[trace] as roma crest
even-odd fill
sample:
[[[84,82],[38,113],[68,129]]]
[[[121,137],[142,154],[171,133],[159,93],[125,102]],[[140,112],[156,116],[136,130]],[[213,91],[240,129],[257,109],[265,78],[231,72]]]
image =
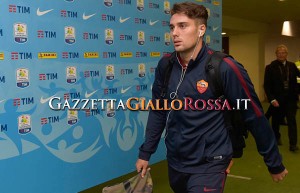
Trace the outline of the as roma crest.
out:
[[[207,90],[208,86],[208,82],[207,82],[203,80],[199,80],[198,82],[197,80],[197,89],[200,94],[202,94]]]

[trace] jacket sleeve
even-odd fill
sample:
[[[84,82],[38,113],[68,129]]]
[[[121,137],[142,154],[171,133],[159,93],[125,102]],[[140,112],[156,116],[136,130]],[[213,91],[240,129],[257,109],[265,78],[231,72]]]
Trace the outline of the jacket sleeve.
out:
[[[165,127],[166,121],[166,111],[160,110],[152,110],[150,109],[148,117],[146,129],[145,140],[144,142],[139,149],[139,158],[148,161],[153,153],[157,150],[158,145],[161,138],[162,133]],[[166,65],[167,60],[168,59],[164,58],[159,61],[159,62],[155,72],[155,78],[152,89],[152,100],[153,104],[155,104],[155,100],[163,99],[161,97],[161,92],[163,85],[163,77],[164,73],[163,66]]]
[[[265,69],[264,80],[264,90],[268,100],[270,102],[275,99],[275,96],[272,94],[271,89],[272,80],[271,79],[271,66],[269,65],[267,65]]]
[[[282,172],[285,168],[282,163],[282,158],[280,154],[278,149],[273,131],[268,121],[264,115],[263,109],[256,93],[253,85],[244,67],[232,59],[228,58],[224,58],[224,60],[221,64],[221,77],[223,81],[224,92],[225,96],[233,106],[237,107],[238,100],[239,101],[243,119],[254,138],[255,139],[258,152],[262,155],[270,173],[275,174]],[[242,99],[247,99],[249,102],[242,103]]]

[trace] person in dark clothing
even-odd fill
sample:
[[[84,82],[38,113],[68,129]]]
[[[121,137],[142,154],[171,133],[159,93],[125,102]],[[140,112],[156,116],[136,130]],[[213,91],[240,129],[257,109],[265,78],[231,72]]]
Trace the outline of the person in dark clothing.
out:
[[[170,186],[175,193],[202,193],[206,192],[217,193],[222,193],[227,175],[226,171],[232,159],[232,145],[228,133],[230,127],[225,120],[223,109],[218,109],[214,106],[204,106],[210,101],[218,101],[209,84],[205,67],[206,61],[214,51],[207,46],[203,40],[207,25],[208,13],[205,6],[190,2],[174,3],[171,13],[170,31],[175,50],[170,56],[165,56],[160,60],[156,69],[154,83],[152,89],[152,100],[154,105],[156,101],[166,100],[169,106],[174,105],[174,101],[188,102],[187,108],[180,109],[177,104],[173,109],[150,110],[146,130],[145,140],[139,149],[138,159],[136,163],[137,172],[141,172],[141,176],[144,176],[149,166],[149,159],[156,150],[161,138],[162,133],[166,128],[165,140],[167,151],[168,170]],[[262,107],[249,77],[243,66],[231,58],[227,57],[222,60],[219,68],[224,90],[225,99],[236,108],[238,99],[249,99],[248,109],[243,107],[242,115],[256,141],[258,151],[263,157],[273,180],[277,182],[281,181],[288,173],[282,162],[282,158],[279,152],[273,132],[263,112]],[[165,71],[167,65],[173,65],[166,91],[162,94]]]
[[[287,119],[288,130],[289,144],[290,145],[289,150],[294,152],[299,150],[299,147],[297,145],[297,130],[296,115],[297,109],[298,93],[297,76],[300,77],[300,72],[296,66],[294,62],[287,61],[288,51],[287,47],[284,45],[278,45],[275,52],[277,59],[271,62],[271,64],[267,65],[265,69],[264,85],[264,89],[266,94],[269,101],[272,106],[272,126],[278,145],[281,145],[280,122],[285,115]]]

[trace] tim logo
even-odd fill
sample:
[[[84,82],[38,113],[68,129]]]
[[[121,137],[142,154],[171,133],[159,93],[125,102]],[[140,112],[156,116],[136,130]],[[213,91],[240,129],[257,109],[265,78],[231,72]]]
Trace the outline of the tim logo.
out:
[[[30,7],[23,6],[13,5],[9,5],[9,6],[8,8],[10,13],[17,13],[26,14],[30,14]]]
[[[132,35],[128,35],[122,34],[120,36],[120,40],[123,41],[132,41],[133,37],[132,39]]]
[[[32,53],[28,52],[11,52],[11,60],[20,60],[18,59],[23,60],[27,60],[32,59]]]
[[[161,37],[155,36],[150,36],[150,42],[160,42],[161,41],[160,38]]]
[[[150,69],[150,73],[155,73],[156,68],[155,67],[151,67]]]
[[[120,72],[121,75],[124,75],[133,74],[133,69],[121,69]]]
[[[44,74],[39,74],[39,80],[57,80],[58,78],[58,74],[56,73],[46,73]]]
[[[104,91],[104,95],[117,94],[118,93],[118,89],[116,88],[105,88]]]
[[[61,17],[68,18],[77,18],[78,16],[77,17],[78,13],[77,12],[65,10],[61,10],[60,13],[61,13]]]
[[[104,0],[104,4],[106,7],[110,7],[113,6],[113,0]]]
[[[62,52],[62,58],[65,59],[78,59],[79,57],[79,53],[77,52]]]
[[[88,39],[93,40],[98,40],[99,39],[99,35],[97,33],[93,33],[85,32],[83,34],[83,39],[86,40],[90,40]]]
[[[85,111],[86,117],[95,116],[100,114],[100,110],[99,109],[95,109],[91,110],[89,109]]]
[[[146,19],[142,18],[136,18],[134,20],[136,25],[137,24],[147,24],[147,23]]]
[[[159,4],[153,3],[149,3],[149,8],[154,9],[159,9]]]
[[[84,76],[85,78],[94,77],[100,77],[100,72],[98,71],[84,71]]]
[[[119,4],[122,4],[131,5],[131,0],[119,0]]]
[[[141,58],[147,57],[148,53],[147,55],[147,52],[136,52],[136,57],[138,58],[143,57]]]
[[[75,99],[79,99],[80,97],[80,92],[77,92],[73,93],[65,93],[64,96],[64,100]]]
[[[143,91],[147,90],[147,85],[136,85],[136,91]]]
[[[168,21],[163,20],[162,22],[162,26],[169,26],[170,24],[170,22]]]
[[[51,117],[47,117],[41,118],[40,122],[41,120],[41,125],[49,124],[53,123],[57,123],[61,120],[59,120],[59,116],[53,116]]]
[[[213,12],[212,15],[212,17],[219,18],[220,18],[220,14],[215,12]]]
[[[30,97],[26,98],[14,98],[13,101],[13,106],[14,106],[29,105],[34,104],[34,99],[33,97]]]
[[[0,83],[5,83],[5,76],[0,76]]]
[[[115,16],[111,15],[103,14],[102,14],[101,18],[102,16],[102,21],[104,21],[115,22],[116,20]]]
[[[47,38],[52,39],[56,38],[56,32],[54,31],[48,31],[38,30],[37,33],[37,37],[40,38]]]
[[[3,132],[8,130],[7,125],[7,124],[2,125],[1,123],[0,125],[0,131]]]
[[[220,40],[218,39],[213,39],[212,42],[214,44],[220,44]]]
[[[103,58],[116,58],[117,55],[116,52],[103,52]]]

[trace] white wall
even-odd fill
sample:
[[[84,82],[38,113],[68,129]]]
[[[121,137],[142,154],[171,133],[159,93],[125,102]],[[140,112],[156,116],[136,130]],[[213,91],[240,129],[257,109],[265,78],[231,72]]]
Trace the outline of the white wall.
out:
[[[262,39],[260,34],[258,33],[249,33],[251,34],[246,34],[231,36],[229,42],[230,40],[230,46],[229,53],[234,56],[234,58],[238,61],[243,64],[249,75],[255,88],[256,92],[260,99],[264,99],[263,82],[263,77],[261,73],[261,71],[263,68],[264,64],[262,63],[263,59],[264,45],[261,40]]]
[[[300,55],[300,38],[290,37],[273,34],[266,39],[265,50],[265,65],[269,64],[272,61],[276,59],[275,52],[277,45],[282,44],[286,45],[288,48],[288,60],[294,62],[298,60]]]

